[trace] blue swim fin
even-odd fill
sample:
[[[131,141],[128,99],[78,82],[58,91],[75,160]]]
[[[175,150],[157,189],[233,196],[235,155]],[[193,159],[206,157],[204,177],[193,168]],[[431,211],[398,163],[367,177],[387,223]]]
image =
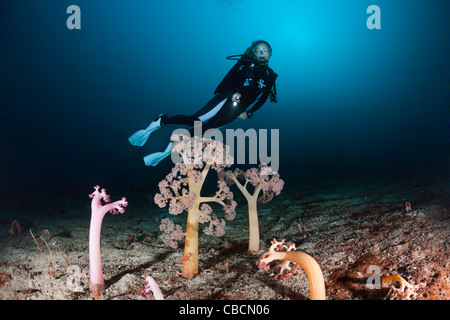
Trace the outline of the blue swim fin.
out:
[[[173,143],[171,141],[163,152],[156,152],[148,155],[144,157],[144,161],[146,166],[155,166],[161,162],[164,159],[171,154],[172,148]]]
[[[161,115],[152,122],[146,129],[140,130],[131,135],[128,139],[131,144],[135,146],[143,146],[146,142],[150,136],[152,132],[153,132],[161,127],[161,119],[163,115],[162,113]]]

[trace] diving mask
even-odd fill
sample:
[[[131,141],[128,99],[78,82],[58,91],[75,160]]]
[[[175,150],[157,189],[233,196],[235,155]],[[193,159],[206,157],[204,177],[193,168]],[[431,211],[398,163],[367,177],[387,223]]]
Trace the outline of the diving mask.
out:
[[[263,44],[259,44],[261,45],[256,46],[253,50],[254,55],[257,60],[258,61],[262,63],[267,63],[270,58],[271,54],[271,52],[270,48]]]

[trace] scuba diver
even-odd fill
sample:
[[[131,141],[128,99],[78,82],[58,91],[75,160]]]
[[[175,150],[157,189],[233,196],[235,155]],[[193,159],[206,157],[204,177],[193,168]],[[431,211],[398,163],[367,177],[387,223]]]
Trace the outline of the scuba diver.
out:
[[[171,124],[192,126],[191,135],[193,137],[194,122],[200,121],[202,126],[202,133],[211,128],[218,129],[232,122],[237,118],[244,120],[252,118],[253,114],[264,105],[268,98],[273,102],[277,102],[277,97],[275,81],[278,76],[268,65],[269,60],[272,55],[272,49],[269,43],[262,40],[253,42],[243,55],[238,55],[227,57],[228,60],[237,60],[236,64],[228,73],[215,90],[215,96],[200,110],[193,115],[179,115],[169,116],[165,114],[161,114],[145,129],[136,132],[127,139],[135,146],[143,146],[148,139],[151,133],[163,126]],[[144,157],[144,161],[147,166],[155,166],[171,153],[172,141],[163,152],[157,152]]]

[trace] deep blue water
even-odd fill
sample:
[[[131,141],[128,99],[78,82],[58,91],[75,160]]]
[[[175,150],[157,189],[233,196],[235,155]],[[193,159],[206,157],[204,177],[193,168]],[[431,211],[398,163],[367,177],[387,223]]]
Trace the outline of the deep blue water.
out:
[[[155,133],[143,148],[132,147],[126,138],[135,131],[144,128],[159,114],[193,114],[212,98],[214,89],[233,65],[225,56],[243,53],[253,40],[266,39],[274,49],[270,64],[277,74],[278,104],[267,103],[250,121],[236,120],[228,128],[280,129],[280,174],[291,187],[296,181],[313,182],[320,177],[343,179],[350,177],[386,176],[401,177],[415,174],[422,169],[448,169],[449,159],[450,53],[450,1],[375,0],[319,1],[285,0],[278,1],[254,0],[229,1],[209,0],[192,1],[58,0],[35,1],[9,0],[0,3],[0,179],[2,199],[21,196],[25,193],[49,199],[62,196],[87,197],[97,183],[112,193],[120,195],[154,189],[172,165],[169,159],[156,167],[145,167],[142,157],[154,151],[162,151],[166,145],[172,128],[165,127]],[[69,30],[66,25],[68,5],[77,4],[81,10],[81,30]],[[368,5],[377,4],[381,10],[381,29],[369,30],[366,25]]]

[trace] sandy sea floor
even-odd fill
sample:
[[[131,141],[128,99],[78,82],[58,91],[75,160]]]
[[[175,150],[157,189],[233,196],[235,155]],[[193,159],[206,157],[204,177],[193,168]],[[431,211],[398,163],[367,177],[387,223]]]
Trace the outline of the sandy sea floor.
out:
[[[345,181],[318,181],[316,186],[298,184],[296,189],[286,189],[271,201],[258,207],[261,238],[260,256],[273,238],[284,239],[297,245],[297,250],[306,252],[317,260],[324,274],[327,300],[375,300],[408,298],[422,300],[448,300],[450,296],[449,232],[450,220],[450,185],[448,177],[435,176],[394,182],[380,179],[361,179]],[[142,295],[144,275],[151,275],[159,285],[166,300],[302,300],[310,297],[307,277],[304,273],[286,281],[275,279],[255,265],[259,257],[247,254],[248,238],[248,226],[247,207],[242,197],[236,197],[239,204],[235,220],[228,222],[225,235],[219,238],[200,234],[199,273],[194,279],[185,279],[180,276],[184,242],[177,250],[167,247],[159,238],[159,219],[169,217],[167,210],[148,203],[129,207],[123,215],[105,215],[102,227],[101,244],[105,289],[98,298],[106,300],[144,300],[150,297]],[[0,220],[0,300],[80,300],[93,299],[89,286],[89,264],[88,241],[90,214],[90,198],[78,200],[73,199],[65,204],[49,204],[17,216],[23,229],[22,235],[9,235],[7,231],[14,216]],[[368,270],[369,266],[376,266],[382,275],[398,274],[415,287],[410,297],[401,297],[390,288],[394,283],[384,284],[378,289],[368,288],[367,281],[372,274]],[[177,223],[185,224],[186,213],[171,218]],[[412,205],[412,210],[406,213],[405,204],[408,200]],[[30,229],[46,258],[41,253],[31,234]]]

